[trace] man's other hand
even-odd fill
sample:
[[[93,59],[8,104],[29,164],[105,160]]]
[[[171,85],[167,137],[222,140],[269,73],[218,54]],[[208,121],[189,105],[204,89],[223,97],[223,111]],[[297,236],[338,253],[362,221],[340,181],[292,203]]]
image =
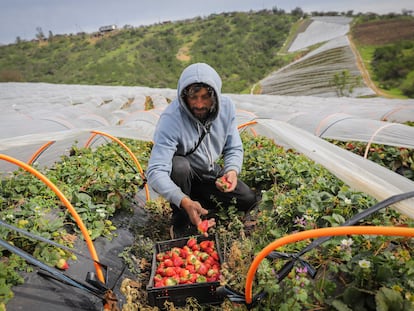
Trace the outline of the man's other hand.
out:
[[[237,173],[232,170],[227,172],[222,176],[218,178],[217,179],[215,183],[217,188],[221,191],[224,192],[233,192],[237,185]]]

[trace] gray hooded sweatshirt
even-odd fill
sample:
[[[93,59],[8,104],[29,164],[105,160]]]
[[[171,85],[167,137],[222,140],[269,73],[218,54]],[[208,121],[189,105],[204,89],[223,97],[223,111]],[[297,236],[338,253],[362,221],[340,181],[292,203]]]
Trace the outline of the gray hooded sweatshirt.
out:
[[[221,88],[222,82],[217,72],[211,67],[204,63],[197,63],[189,66],[183,71],[179,79],[177,89],[177,97],[162,113],[155,129],[154,142],[147,170],[147,177],[149,185],[158,193],[171,203],[179,207],[182,199],[186,196],[176,184],[171,180],[170,176],[172,169],[172,158],[176,155],[186,156],[190,162],[192,167],[198,171],[207,174],[217,174],[217,168],[216,162],[223,154],[224,164],[224,172],[234,170],[240,174],[243,160],[243,149],[235,118],[235,106],[230,98],[221,95]],[[213,88],[217,97],[217,105],[215,110],[204,124],[194,117],[181,97],[181,93],[188,85],[201,82],[207,84]],[[198,143],[204,130],[206,133],[201,143],[193,153],[189,154]]]

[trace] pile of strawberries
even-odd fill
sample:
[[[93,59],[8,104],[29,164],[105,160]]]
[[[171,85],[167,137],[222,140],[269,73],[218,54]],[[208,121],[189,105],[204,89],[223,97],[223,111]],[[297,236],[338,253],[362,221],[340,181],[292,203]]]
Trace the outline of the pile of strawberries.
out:
[[[172,249],[162,252],[156,253],[157,266],[154,278],[154,287],[174,286],[181,284],[188,284],[218,281],[220,276],[220,264],[219,257],[213,240],[205,240],[198,243],[196,237],[191,237],[183,247],[173,247]]]

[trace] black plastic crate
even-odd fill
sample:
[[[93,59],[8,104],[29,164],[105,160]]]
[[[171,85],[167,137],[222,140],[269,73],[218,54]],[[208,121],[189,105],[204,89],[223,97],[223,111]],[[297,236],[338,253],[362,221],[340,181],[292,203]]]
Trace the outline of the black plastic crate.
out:
[[[216,290],[220,285],[220,281],[188,284],[183,284],[172,286],[158,287],[154,287],[154,277],[156,273],[157,265],[156,254],[166,251],[175,247],[181,247],[185,246],[190,237],[182,238],[158,242],[155,244],[154,249],[151,274],[149,284],[147,285],[148,301],[149,305],[163,309],[165,301],[172,302],[176,307],[185,306],[187,298],[194,297],[200,305],[216,305],[220,304],[224,301],[224,297],[216,292]],[[206,237],[200,235],[195,237],[198,243],[205,240],[213,240],[215,243],[215,248],[219,256],[220,265],[223,263],[222,254],[219,245],[217,235]]]

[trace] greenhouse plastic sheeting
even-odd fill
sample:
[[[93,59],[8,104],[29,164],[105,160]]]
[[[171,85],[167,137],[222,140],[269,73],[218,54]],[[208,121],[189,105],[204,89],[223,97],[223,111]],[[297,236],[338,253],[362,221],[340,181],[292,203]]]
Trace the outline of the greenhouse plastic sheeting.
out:
[[[305,130],[317,136],[344,141],[358,141],[413,148],[414,144],[414,128],[400,123],[414,120],[414,100],[401,100],[377,98],[362,99],[348,98],[324,98],[304,96],[300,97],[267,95],[231,95],[238,107],[251,112],[259,118],[267,118],[286,122]]]
[[[384,200],[396,194],[413,191],[414,187],[414,182],[392,171],[349,151],[345,150],[296,127],[290,125],[285,122],[270,120],[259,120],[258,125],[256,127],[257,132],[272,138],[283,145],[285,143],[304,155],[323,166],[340,179],[355,189],[371,195],[379,200]],[[410,199],[395,204],[395,208],[404,214],[414,219],[414,199]]]
[[[318,43],[328,41],[333,39],[347,34],[350,28],[349,24],[353,19],[349,17],[339,16],[322,16],[318,17],[311,17],[311,23],[304,32],[298,34],[294,41],[291,45],[288,50],[290,52],[298,51]]]
[[[310,23],[303,32],[300,32],[291,44],[287,51],[292,52],[301,50],[305,55],[284,67],[272,73],[259,82],[262,94],[281,95],[299,95],[325,97],[333,97],[338,96],[338,87],[333,77],[347,73],[347,82],[346,87],[341,91],[346,95],[350,97],[358,97],[375,95],[374,91],[366,85],[361,72],[362,66],[358,64],[358,53],[352,45],[347,36],[352,18],[341,16],[324,16],[310,18]],[[306,54],[310,47],[320,43],[320,46]]]
[[[139,87],[89,86],[81,85],[58,85],[42,83],[0,83],[0,100],[2,128],[0,135],[0,152],[15,157],[25,162],[44,144],[50,141],[56,141],[38,158],[38,164],[48,165],[70,150],[71,146],[76,142],[80,145],[84,145],[91,135],[91,131],[98,130],[117,137],[131,138],[150,141],[159,117],[168,102],[175,98],[176,91],[171,89],[155,89]],[[327,98],[303,96],[245,95],[228,94],[237,106],[237,122],[241,124],[260,118],[267,118],[273,120],[284,121],[319,137],[346,141],[350,140],[413,148],[414,143],[414,128],[399,123],[414,120],[414,100],[402,100],[378,98],[357,99],[344,97],[340,98]],[[151,98],[154,109],[145,110],[145,99]],[[0,163],[0,167],[3,171],[5,163]]]

